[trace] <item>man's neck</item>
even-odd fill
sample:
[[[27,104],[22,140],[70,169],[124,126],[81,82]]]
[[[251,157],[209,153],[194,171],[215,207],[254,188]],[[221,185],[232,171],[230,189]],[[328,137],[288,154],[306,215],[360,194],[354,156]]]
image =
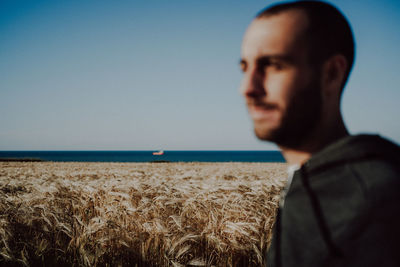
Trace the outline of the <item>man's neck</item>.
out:
[[[290,165],[295,164],[301,165],[305,163],[312,155],[320,151],[327,146],[346,136],[350,135],[349,134],[341,118],[338,123],[333,127],[324,127],[317,129],[309,134],[302,144],[296,147],[289,147],[279,146],[285,159]]]

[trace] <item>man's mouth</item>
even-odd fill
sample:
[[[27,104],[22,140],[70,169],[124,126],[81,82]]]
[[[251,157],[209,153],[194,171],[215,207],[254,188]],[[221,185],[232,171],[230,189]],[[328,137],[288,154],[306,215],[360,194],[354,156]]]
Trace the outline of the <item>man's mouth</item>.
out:
[[[256,103],[248,103],[248,110],[250,115],[253,120],[257,120],[264,119],[272,118],[273,115],[276,114],[279,109],[277,105],[272,104]]]

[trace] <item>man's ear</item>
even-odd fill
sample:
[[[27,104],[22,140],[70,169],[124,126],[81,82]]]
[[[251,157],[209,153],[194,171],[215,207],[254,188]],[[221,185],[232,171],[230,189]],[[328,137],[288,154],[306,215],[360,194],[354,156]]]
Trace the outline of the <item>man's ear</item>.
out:
[[[323,93],[327,96],[331,96],[336,94],[340,96],[341,89],[344,82],[345,76],[348,66],[347,60],[343,55],[339,54],[335,54],[325,61],[323,65],[322,72],[322,83]]]

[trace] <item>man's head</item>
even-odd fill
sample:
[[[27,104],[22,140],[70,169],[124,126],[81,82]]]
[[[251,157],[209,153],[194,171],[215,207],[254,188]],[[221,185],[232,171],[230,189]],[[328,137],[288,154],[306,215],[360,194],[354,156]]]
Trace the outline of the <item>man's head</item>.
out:
[[[340,95],[350,72],[354,56],[354,42],[350,27],[341,13],[331,5],[322,2],[310,1],[279,4],[268,8],[259,13],[246,32],[242,43],[241,66],[244,74],[241,86],[241,91],[246,99],[249,111],[254,123],[256,135],[261,139],[271,141],[283,146],[295,148],[301,145],[308,138],[310,132],[328,122],[332,123],[340,117]]]

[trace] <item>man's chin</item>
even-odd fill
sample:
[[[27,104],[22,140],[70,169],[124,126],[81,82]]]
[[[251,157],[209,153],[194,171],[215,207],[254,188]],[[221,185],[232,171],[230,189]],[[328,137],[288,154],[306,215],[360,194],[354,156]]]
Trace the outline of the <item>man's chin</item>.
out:
[[[277,138],[277,131],[274,129],[268,129],[263,127],[259,127],[255,126],[254,129],[255,135],[256,135],[258,139],[265,141],[275,142]]]
[[[284,125],[280,125],[274,128],[272,127],[266,127],[266,125],[260,125],[254,124],[254,131],[257,138],[264,141],[268,141],[274,143],[279,146],[291,148],[296,148],[300,146],[303,142],[309,132],[304,130],[309,128],[299,127],[301,126],[292,128],[284,127]]]
[[[277,145],[283,145],[289,143],[291,143],[292,140],[296,140],[296,136],[291,135],[292,131],[291,131],[282,125],[279,124],[274,127],[271,125],[259,124],[255,123],[254,126],[254,132],[258,139],[275,143]]]

